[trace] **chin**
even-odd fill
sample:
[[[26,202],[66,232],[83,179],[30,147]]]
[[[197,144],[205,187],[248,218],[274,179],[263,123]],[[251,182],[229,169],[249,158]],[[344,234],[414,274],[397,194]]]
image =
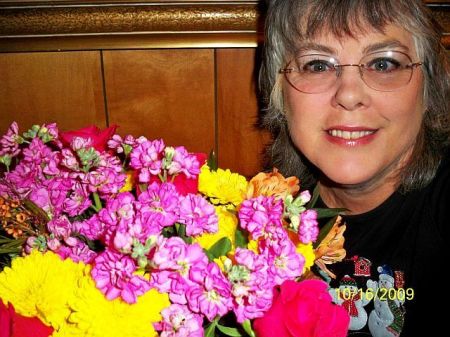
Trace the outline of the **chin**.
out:
[[[347,169],[345,169],[341,168],[328,171],[328,173],[326,170],[322,171],[328,180],[334,184],[341,185],[351,186],[351,185],[355,186],[359,186],[364,185],[374,178],[375,174],[371,175],[367,168],[362,167]]]

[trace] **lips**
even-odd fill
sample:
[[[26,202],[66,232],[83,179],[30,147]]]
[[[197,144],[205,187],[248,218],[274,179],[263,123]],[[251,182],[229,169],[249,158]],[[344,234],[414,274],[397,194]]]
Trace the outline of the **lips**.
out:
[[[330,136],[346,139],[349,140],[355,140],[372,134],[376,131],[348,131],[332,129],[327,131]]]
[[[334,126],[326,130],[327,139],[331,142],[341,145],[350,146],[364,145],[372,141],[376,135],[377,129],[367,128],[368,127],[340,126]]]

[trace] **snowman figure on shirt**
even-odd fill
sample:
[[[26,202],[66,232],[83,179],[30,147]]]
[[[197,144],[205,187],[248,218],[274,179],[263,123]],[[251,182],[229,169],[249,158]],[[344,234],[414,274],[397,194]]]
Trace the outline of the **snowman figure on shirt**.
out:
[[[379,275],[379,281],[367,280],[367,288],[372,288],[374,294],[377,294],[374,299],[374,308],[369,315],[368,326],[373,337],[397,337],[401,332],[404,320],[404,310],[403,306],[404,300],[398,299],[398,296],[389,296],[389,289],[394,289],[395,281],[391,269],[385,265],[377,268]],[[380,289],[384,289],[382,291],[378,292]]]
[[[371,301],[365,296],[364,292],[359,291],[356,281],[348,275],[346,275],[340,280],[338,289],[330,289],[330,293],[332,296],[334,302],[344,307],[347,311],[350,317],[349,330],[360,330],[366,325],[368,316],[366,310],[363,308]]]

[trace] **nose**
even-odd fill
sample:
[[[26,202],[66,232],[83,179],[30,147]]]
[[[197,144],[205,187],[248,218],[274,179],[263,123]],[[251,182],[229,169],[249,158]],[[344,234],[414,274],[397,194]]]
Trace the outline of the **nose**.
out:
[[[338,70],[337,74],[338,78],[337,78],[333,100],[333,106],[342,108],[349,111],[353,111],[368,105],[370,102],[370,97],[367,91],[368,89],[362,79],[360,69],[358,65],[348,64],[350,65],[341,66]]]

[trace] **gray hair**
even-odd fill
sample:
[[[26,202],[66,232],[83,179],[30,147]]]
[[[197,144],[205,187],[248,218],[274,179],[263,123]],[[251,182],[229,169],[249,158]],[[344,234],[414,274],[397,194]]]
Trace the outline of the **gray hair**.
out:
[[[264,55],[259,80],[265,106],[262,119],[263,125],[273,133],[273,142],[267,153],[271,166],[275,166],[286,176],[296,175],[307,185],[313,184],[316,180],[314,169],[296,148],[289,135],[283,99],[280,70],[295,53],[300,43],[311,39],[321,32],[327,31],[339,38],[347,36],[355,37],[355,30],[364,32],[369,28],[382,32],[385,26],[391,23],[404,28],[412,34],[419,59],[424,62],[424,101],[426,109],[421,129],[417,138],[412,156],[399,175],[399,189],[404,192],[424,187],[432,180],[439,165],[444,147],[449,146],[450,124],[449,105],[450,71],[448,57],[440,40],[441,36],[440,28],[425,5],[419,0],[271,0],[266,17]]]

